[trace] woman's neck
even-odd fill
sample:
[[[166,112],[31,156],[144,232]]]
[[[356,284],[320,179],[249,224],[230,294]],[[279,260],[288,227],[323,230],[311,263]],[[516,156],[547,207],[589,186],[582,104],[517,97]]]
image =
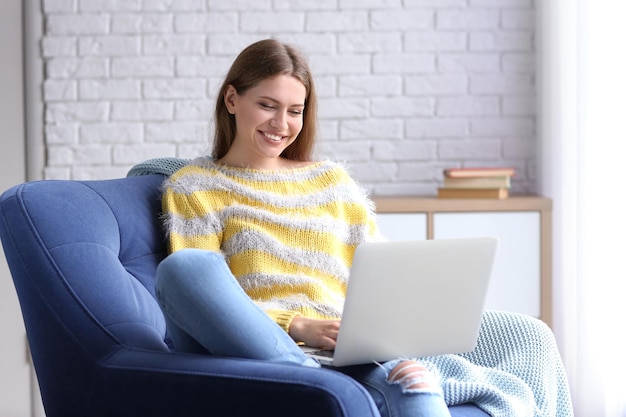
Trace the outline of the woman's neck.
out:
[[[271,171],[301,168],[314,164],[314,161],[300,161],[292,160],[281,157],[275,158],[259,159],[249,160],[245,158],[240,158],[227,154],[216,162],[223,165],[236,168],[241,168],[259,170]]]

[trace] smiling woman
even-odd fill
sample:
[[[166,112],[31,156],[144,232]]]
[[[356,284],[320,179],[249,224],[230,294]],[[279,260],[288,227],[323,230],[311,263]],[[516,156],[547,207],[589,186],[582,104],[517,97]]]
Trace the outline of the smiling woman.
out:
[[[249,46],[242,51],[235,60],[226,76],[219,92],[214,115],[216,128],[212,156],[213,160],[220,160],[227,154],[236,138],[238,130],[233,104],[238,99],[245,97],[252,105],[256,105],[270,113],[264,116],[267,130],[265,133],[278,136],[277,129],[285,129],[288,120],[299,120],[300,127],[295,135],[298,139],[289,146],[284,148],[281,154],[285,161],[311,161],[316,136],[317,116],[317,97],[313,78],[305,58],[294,48],[275,40],[267,39]],[[295,123],[289,123],[289,129],[296,129]],[[294,135],[294,131],[289,131],[290,135]],[[287,87],[284,92],[281,87]],[[248,94],[252,88],[254,92]]]
[[[329,161],[313,161],[311,155],[315,139],[316,101],[314,85],[307,63],[296,50],[275,40],[264,40],[251,45],[239,54],[224,81],[216,105],[216,132],[212,158],[198,158],[172,175],[164,184],[163,209],[170,253],[157,270],[156,292],[176,348],[185,351],[206,351],[218,355],[257,359],[296,366],[321,367],[318,362],[304,354],[297,342],[316,348],[331,349],[335,347],[353,253],[358,243],[381,239],[376,223],[371,200],[340,164]],[[382,415],[450,417],[440,385],[427,369],[413,360],[403,358],[380,365],[365,364],[361,376],[355,376],[376,398]],[[403,383],[404,369],[420,370]]]
[[[259,169],[271,169],[286,168],[302,166],[302,162],[283,158],[279,158],[288,147],[295,142],[303,127],[303,112],[305,105],[306,89],[300,81],[291,75],[279,75],[262,81],[257,85],[240,94],[232,85],[227,85],[224,97],[224,102],[229,114],[235,117],[236,133],[229,151],[218,161],[226,165]]]

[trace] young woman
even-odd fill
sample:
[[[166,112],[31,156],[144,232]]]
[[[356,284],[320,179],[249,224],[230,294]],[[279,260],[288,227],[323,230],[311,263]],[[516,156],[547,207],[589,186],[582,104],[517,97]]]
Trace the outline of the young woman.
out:
[[[216,355],[243,357],[302,366],[320,366],[301,352],[298,343],[321,348],[333,348],[339,327],[350,265],[356,246],[365,241],[380,239],[371,200],[339,163],[313,160],[312,153],[316,135],[316,95],[313,80],[305,59],[293,48],[275,40],[263,40],[249,46],[236,58],[222,85],[216,105],[214,146],[211,157],[202,157],[176,172],[164,184],[163,209],[170,253],[157,270],[157,292],[176,350],[206,351]],[[388,363],[342,368],[367,388],[384,416],[449,416],[439,380],[421,361],[402,358]]]

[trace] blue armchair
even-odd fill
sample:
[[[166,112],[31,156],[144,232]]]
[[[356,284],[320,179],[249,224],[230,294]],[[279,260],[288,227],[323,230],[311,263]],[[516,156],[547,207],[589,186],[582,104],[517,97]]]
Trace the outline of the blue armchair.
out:
[[[153,174],[120,179],[96,181],[43,181],[21,184],[5,192],[0,199],[0,236],[19,298],[45,410],[48,417],[195,416],[379,416],[378,412],[367,392],[351,378],[331,370],[271,364],[259,361],[180,353],[172,350],[161,311],[154,297],[153,285],[156,266],[165,255],[165,244],[159,223],[161,175]],[[452,416],[488,416],[473,404],[451,407]]]

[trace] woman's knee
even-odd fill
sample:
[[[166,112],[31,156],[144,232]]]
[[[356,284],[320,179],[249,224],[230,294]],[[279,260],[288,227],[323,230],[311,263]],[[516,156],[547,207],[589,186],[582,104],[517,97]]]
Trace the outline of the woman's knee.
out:
[[[407,393],[414,392],[419,392],[439,390],[439,386],[434,376],[431,371],[418,361],[412,360],[402,360],[394,366],[388,375],[387,380],[388,384],[397,384],[401,386],[403,392]]]
[[[486,311],[484,315],[484,322],[481,331],[483,337],[488,341],[494,340],[499,341],[506,335],[507,340],[511,340],[517,343],[531,343],[534,345],[554,345],[554,335],[551,330],[545,323],[538,319],[530,316],[518,313],[493,311]]]
[[[182,270],[204,268],[207,263],[223,262],[223,256],[219,253],[198,249],[191,248],[187,249],[182,249],[170,254],[160,262],[157,268],[157,273],[165,271],[166,273],[179,272]]]
[[[220,263],[225,263],[222,255],[218,253],[194,249],[184,249],[175,252],[166,257],[157,267],[155,281],[155,289],[158,300],[162,301],[164,296],[179,293],[187,293],[195,290],[199,291],[214,272],[224,268],[220,268]]]
[[[156,273],[157,285],[161,282],[176,277],[185,276],[194,277],[203,276],[198,271],[204,271],[204,274],[216,265],[224,261],[222,255],[214,252],[196,249],[182,249],[171,254],[161,261],[157,267]]]

